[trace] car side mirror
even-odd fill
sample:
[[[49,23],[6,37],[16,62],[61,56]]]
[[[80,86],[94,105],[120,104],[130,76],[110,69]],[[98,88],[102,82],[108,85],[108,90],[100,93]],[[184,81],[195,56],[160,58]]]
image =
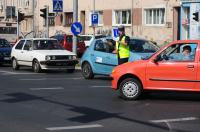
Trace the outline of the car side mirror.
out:
[[[157,56],[153,59],[154,64],[155,63],[157,63],[157,62],[162,60],[162,59],[161,55],[159,55]]]

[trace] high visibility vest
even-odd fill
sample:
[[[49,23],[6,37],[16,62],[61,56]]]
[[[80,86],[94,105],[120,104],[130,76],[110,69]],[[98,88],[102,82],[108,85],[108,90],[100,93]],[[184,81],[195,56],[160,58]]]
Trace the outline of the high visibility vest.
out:
[[[130,52],[129,45],[125,45],[121,44],[118,42],[116,42],[116,50],[119,52],[117,52],[118,54],[118,58],[129,58],[130,54]],[[125,42],[126,36],[122,36],[124,37],[120,40],[123,42]]]

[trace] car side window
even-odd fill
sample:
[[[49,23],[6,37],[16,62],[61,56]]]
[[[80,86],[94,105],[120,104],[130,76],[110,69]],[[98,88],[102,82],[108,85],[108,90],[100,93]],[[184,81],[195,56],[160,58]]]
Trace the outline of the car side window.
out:
[[[107,47],[105,43],[101,40],[97,40],[95,43],[95,46],[94,50],[97,51],[103,52],[107,52]]]
[[[161,53],[161,57],[162,61],[180,62],[193,62],[195,60],[195,56],[196,52],[197,44],[189,43],[186,43],[182,44],[176,44],[172,45],[165,50]]]
[[[25,40],[21,40],[16,46],[15,49],[20,50],[21,50],[24,44]]]
[[[31,40],[27,40],[24,46],[24,50],[28,50],[32,49],[32,41]]]

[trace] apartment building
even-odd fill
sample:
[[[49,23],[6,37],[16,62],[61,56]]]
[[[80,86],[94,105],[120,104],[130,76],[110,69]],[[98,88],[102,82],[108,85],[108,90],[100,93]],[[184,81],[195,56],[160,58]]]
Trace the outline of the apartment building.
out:
[[[99,14],[99,22],[95,29],[95,33],[106,34],[110,34],[112,31],[112,29],[120,25],[124,25],[126,27],[126,31],[128,35],[133,36],[144,38],[158,42],[160,45],[166,42],[175,40],[180,39],[179,27],[180,5],[180,0],[78,0],[78,20],[82,23],[83,27],[83,34],[93,34],[93,28],[91,22],[91,15],[94,11]],[[49,21],[50,23],[50,36],[60,32],[65,32],[71,35],[70,27],[73,21],[73,0],[63,0],[63,13],[55,14],[55,18],[51,17]],[[44,5],[49,5],[51,14],[53,11],[53,6],[52,1],[46,0],[42,0],[44,1],[40,1],[40,9],[44,7]],[[39,27],[39,31],[43,31],[45,30],[42,18],[40,16],[37,23]]]
[[[99,20],[98,24],[95,28],[95,34],[111,34],[113,28],[123,25],[126,27],[126,33],[131,36],[134,36],[151,40],[158,42],[160,44],[170,41],[180,39],[180,15],[181,5],[180,0],[78,0],[78,21],[82,22],[83,28],[83,34],[93,34],[94,31],[91,22],[91,15],[94,11],[99,14]],[[41,12],[39,11],[45,7],[43,6],[49,6],[50,17],[49,18],[49,36],[60,33],[64,32],[71,35],[70,27],[73,21],[73,0],[63,0],[63,13],[57,13],[53,12],[53,0],[6,0],[0,0],[0,27],[8,27],[7,23],[13,23],[10,27],[15,27],[15,33],[16,31],[16,18],[5,18],[6,10],[8,6],[15,6],[15,13],[18,8],[21,12],[25,13],[26,19],[20,23],[20,35],[29,33],[34,29],[36,36],[44,36],[46,30],[45,25],[45,19],[40,16]],[[35,2],[33,7],[33,1]]]
[[[180,38],[183,39],[200,39],[200,25],[199,21],[200,20],[195,20],[194,16],[195,17],[194,13],[196,13],[197,17],[196,15],[197,19],[198,19],[200,14],[200,0],[181,0],[182,3],[181,4],[180,22]]]
[[[19,35],[22,36],[32,31],[33,19],[33,8],[32,4],[33,0],[0,0],[0,35],[2,38],[6,38],[10,41],[13,42],[16,40],[17,34],[17,11],[24,13],[25,17],[25,18],[21,23],[20,21],[19,30]]]

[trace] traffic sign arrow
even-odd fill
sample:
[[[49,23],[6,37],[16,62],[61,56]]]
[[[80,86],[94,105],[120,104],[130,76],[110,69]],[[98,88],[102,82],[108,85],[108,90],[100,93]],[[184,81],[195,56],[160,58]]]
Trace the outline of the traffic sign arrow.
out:
[[[78,27],[75,25],[72,26],[75,28],[75,29],[78,34],[80,31],[80,27]]]

